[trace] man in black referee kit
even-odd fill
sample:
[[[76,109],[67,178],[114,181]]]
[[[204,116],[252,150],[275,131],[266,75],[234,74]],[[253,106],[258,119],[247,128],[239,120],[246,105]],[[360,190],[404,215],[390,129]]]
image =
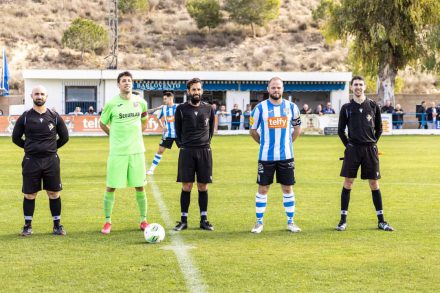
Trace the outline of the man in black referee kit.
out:
[[[210,146],[211,139],[214,132],[214,112],[210,104],[201,101],[203,92],[201,79],[193,78],[187,82],[187,94],[189,101],[179,105],[176,109],[175,116],[176,144],[180,148],[178,166],[177,182],[182,182],[182,188],[180,200],[181,208],[181,220],[174,229],[176,231],[186,230],[188,226],[187,221],[190,202],[190,195],[195,179],[195,175],[197,175],[198,199],[201,217],[200,224],[201,229],[213,231],[214,228],[207,219],[208,193],[208,183],[212,183],[212,156]]]
[[[380,175],[378,151],[376,144],[382,133],[382,123],[380,107],[373,101],[365,97],[364,92],[366,88],[364,79],[360,76],[354,76],[351,81],[351,89],[353,93],[353,98],[350,102],[343,105],[340,112],[338,128],[338,134],[345,147],[343,166],[340,175],[345,178],[341,195],[341,219],[335,230],[342,231],[346,230],[347,225],[346,221],[350,197],[350,193],[359,168],[361,166],[361,179],[368,179],[378,220],[378,228],[385,231],[395,231],[384,219],[382,204],[382,199],[378,181],[381,177]],[[348,130],[348,138],[345,132],[346,126]]]
[[[23,207],[25,224],[20,235],[24,236],[28,236],[32,234],[32,222],[35,206],[35,199],[42,183],[49,197],[50,208],[54,224],[53,230],[53,234],[58,235],[65,235],[66,233],[62,225],[60,225],[61,205],[60,192],[62,189],[60,174],[60,161],[56,151],[68,141],[69,137],[67,128],[62,118],[57,113],[46,108],[45,104],[47,97],[47,90],[42,86],[36,86],[32,91],[31,96],[34,104],[32,109],[24,112],[17,120],[12,133],[12,141],[18,146],[24,149],[25,153],[22,164],[22,172],[23,182],[22,191],[24,195]]]

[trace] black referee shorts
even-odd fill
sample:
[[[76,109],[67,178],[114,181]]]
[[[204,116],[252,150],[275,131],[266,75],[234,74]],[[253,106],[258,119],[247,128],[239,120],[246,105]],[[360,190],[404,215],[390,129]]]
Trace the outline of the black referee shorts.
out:
[[[53,155],[41,158],[37,158],[26,155],[24,156],[22,164],[22,175],[23,179],[22,192],[25,194],[30,194],[35,193],[42,190],[41,184],[43,183],[43,190],[54,191],[62,191],[62,186],[60,174],[60,160],[57,154]]]
[[[173,138],[162,138],[161,142],[160,142],[159,146],[169,149],[171,149],[173,144],[175,141],[175,139]]]
[[[195,182],[195,176],[197,176],[197,182],[206,184],[207,183],[212,183],[212,156],[210,148],[181,148],[179,153],[178,168],[177,182]]]
[[[257,184],[262,185],[271,185],[273,182],[274,175],[276,171],[276,177],[277,183],[284,185],[290,186],[295,184],[294,168],[295,164],[293,159],[287,159],[289,160],[271,161],[258,161],[258,167]]]
[[[376,145],[366,146],[357,146],[350,144],[348,144],[345,150],[344,155],[344,159],[341,171],[340,176],[345,177],[352,178],[356,178],[359,167],[361,167],[361,179],[369,179],[376,180],[381,178],[380,172],[378,152]]]

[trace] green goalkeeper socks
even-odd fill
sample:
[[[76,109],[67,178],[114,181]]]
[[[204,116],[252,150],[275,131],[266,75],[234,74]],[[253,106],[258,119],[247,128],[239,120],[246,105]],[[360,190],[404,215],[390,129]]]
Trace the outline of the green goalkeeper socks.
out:
[[[145,192],[146,191],[136,191],[136,199],[138,204],[140,215],[140,222],[144,221],[146,220],[147,212],[147,198]]]
[[[105,192],[104,197],[104,207],[105,221],[111,223],[111,217],[114,204],[115,200],[115,196],[114,192]]]

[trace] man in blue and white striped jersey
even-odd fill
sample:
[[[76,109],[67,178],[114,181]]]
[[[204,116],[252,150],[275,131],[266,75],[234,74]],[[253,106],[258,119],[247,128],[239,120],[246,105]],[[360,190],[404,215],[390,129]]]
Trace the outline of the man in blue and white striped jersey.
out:
[[[299,137],[301,130],[301,126],[300,113],[298,107],[293,103],[283,99],[283,81],[278,77],[273,77],[269,82],[267,89],[269,94],[269,99],[261,102],[256,106],[252,112],[250,119],[251,126],[250,133],[254,140],[260,144],[257,183],[259,184],[258,191],[256,195],[256,214],[257,220],[255,225],[250,232],[255,233],[260,233],[263,229],[263,218],[267,202],[267,197],[270,186],[273,182],[273,178],[276,171],[277,183],[280,183],[283,194],[283,201],[287,217],[287,229],[293,233],[302,231],[294,222],[295,204],[295,196],[292,188],[295,182],[294,171],[294,160],[292,143]]]
[[[171,149],[176,137],[175,128],[175,113],[177,105],[174,104],[174,95],[170,92],[166,92],[163,98],[164,104],[158,117],[157,117],[160,125],[164,130],[162,139],[157,152],[148,171],[147,170],[147,175],[153,175],[155,169],[161,161],[165,149]],[[164,122],[162,124],[162,118],[164,118]]]

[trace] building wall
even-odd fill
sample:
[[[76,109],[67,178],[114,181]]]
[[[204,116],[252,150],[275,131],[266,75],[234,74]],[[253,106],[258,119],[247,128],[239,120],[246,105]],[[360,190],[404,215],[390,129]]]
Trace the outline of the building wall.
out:
[[[33,107],[33,102],[31,97],[32,89],[39,85],[43,85],[47,90],[47,96],[46,107],[50,108],[54,108],[60,113],[64,113],[64,90],[62,84],[60,80],[35,79],[25,81],[25,86],[24,99],[25,109],[29,109]]]
[[[246,109],[246,105],[250,103],[250,92],[248,91],[243,92],[235,91],[227,91],[226,94],[226,108],[229,113],[233,108],[233,104],[238,104],[239,108],[243,111]]]
[[[347,82],[344,90],[332,91],[330,93],[330,100],[334,109],[336,113],[339,113],[340,109],[341,109],[342,105],[349,102],[349,83]]]

